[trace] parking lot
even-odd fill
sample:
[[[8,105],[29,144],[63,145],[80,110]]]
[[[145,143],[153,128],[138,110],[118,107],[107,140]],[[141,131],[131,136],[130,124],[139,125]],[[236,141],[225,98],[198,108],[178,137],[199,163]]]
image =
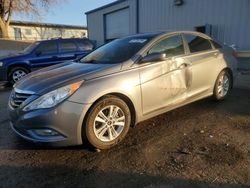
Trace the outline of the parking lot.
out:
[[[8,122],[7,103],[11,88],[1,88],[0,93],[0,187],[52,187],[56,186],[61,187],[126,187],[141,187],[233,187],[250,187],[250,181],[250,74],[245,74],[240,76],[232,93],[228,99],[219,103],[215,102],[211,99],[206,99],[178,109],[142,123],[131,129],[125,140],[119,145],[107,151],[96,152],[91,150],[86,146],[81,146],[65,148],[50,148],[34,145],[17,138],[11,129]]]

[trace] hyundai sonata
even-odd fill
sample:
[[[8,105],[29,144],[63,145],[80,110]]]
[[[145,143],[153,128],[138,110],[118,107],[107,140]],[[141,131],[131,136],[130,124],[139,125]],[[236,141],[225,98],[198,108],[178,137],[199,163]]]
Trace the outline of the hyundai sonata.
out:
[[[99,48],[82,59],[78,62],[68,62],[43,69],[28,75],[17,83],[14,87],[9,100],[9,111],[11,119],[11,126],[16,133],[23,138],[30,141],[58,146],[80,145],[88,141],[94,148],[107,149],[123,140],[131,126],[158,115],[200,99],[212,96],[219,101],[227,97],[232,88],[237,68],[237,62],[233,50],[219,44],[209,37],[203,34],[194,32],[169,32],[163,33],[140,34],[115,40]]]

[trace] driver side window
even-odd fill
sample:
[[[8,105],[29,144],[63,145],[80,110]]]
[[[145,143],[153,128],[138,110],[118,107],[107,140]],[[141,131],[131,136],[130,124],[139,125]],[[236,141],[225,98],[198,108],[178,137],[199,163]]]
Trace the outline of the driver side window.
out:
[[[36,49],[36,53],[39,53],[41,55],[46,55],[53,54],[57,53],[57,43],[53,41],[52,43],[52,41],[50,42],[41,43],[39,47]]]
[[[165,53],[167,57],[171,57],[185,54],[185,52],[182,37],[180,35],[176,35],[176,36],[169,37],[165,39],[164,39],[155,45],[149,50],[148,54],[159,53]]]

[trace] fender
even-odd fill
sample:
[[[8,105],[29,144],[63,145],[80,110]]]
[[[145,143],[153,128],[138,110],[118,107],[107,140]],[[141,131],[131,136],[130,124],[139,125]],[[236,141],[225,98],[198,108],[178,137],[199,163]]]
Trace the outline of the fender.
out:
[[[24,67],[31,71],[31,70],[30,66],[29,61],[15,61],[11,62],[6,65],[7,73],[9,73],[10,69],[14,67],[18,67],[19,66]]]
[[[13,61],[5,63],[3,69],[4,67],[4,72],[2,73],[4,73],[2,77],[2,80],[6,80],[6,81],[8,80],[8,76],[9,72],[11,69],[11,68],[19,66],[21,66],[27,68],[30,72],[31,70],[29,64],[29,62],[25,61],[19,61],[15,62],[17,61]]]
[[[139,70],[137,69],[133,69],[133,70],[121,72],[117,73],[116,78],[115,80],[113,76],[109,76],[97,78],[92,80],[88,80],[84,82],[83,83],[82,87],[78,88],[80,89],[68,99],[69,101],[87,105],[87,104],[91,104],[91,105],[101,98],[102,97],[106,95],[114,94],[115,95],[120,95],[124,96],[132,102],[136,117],[135,123],[136,123],[140,120],[143,115],[142,116],[141,94],[141,88],[140,83]],[[130,79],[123,80],[125,74],[127,78],[132,78]]]

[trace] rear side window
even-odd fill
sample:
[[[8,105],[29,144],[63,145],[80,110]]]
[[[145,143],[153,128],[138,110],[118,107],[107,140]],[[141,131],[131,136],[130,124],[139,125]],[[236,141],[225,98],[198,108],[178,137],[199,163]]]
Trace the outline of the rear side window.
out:
[[[80,49],[83,50],[93,50],[94,46],[89,40],[78,40],[77,42]]]
[[[190,52],[193,53],[209,50],[213,49],[212,48],[210,41],[201,37],[193,35],[185,35],[185,38],[189,46]]]
[[[222,46],[218,43],[214,41],[211,41],[215,48],[218,49],[222,48]]]
[[[171,57],[175,56],[182,55],[186,52],[184,52],[184,47],[182,37],[178,35],[179,36],[175,36],[164,39],[158,43],[152,48],[151,49],[148,53],[148,54],[157,53],[164,53],[168,56],[166,57]]]
[[[77,51],[77,47],[75,43],[72,41],[62,41],[60,42],[61,52],[72,52]]]
[[[35,53],[38,53],[42,55],[52,54],[57,53],[57,43],[55,41],[52,41],[48,42],[41,42],[41,43],[37,49],[36,49]]]

